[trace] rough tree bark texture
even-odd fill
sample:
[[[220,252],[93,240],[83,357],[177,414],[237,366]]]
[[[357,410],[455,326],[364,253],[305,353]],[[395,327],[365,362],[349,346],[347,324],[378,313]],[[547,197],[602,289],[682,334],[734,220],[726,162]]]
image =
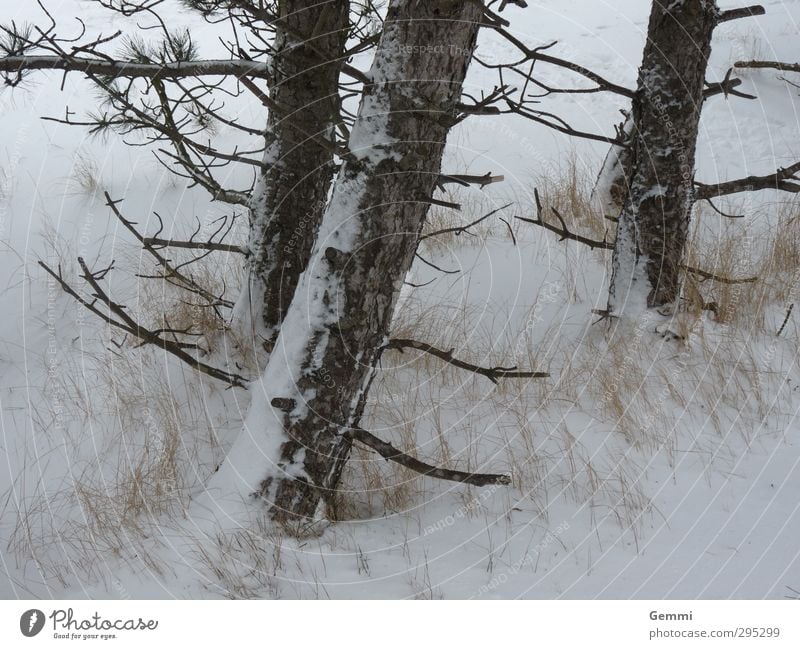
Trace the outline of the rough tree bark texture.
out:
[[[339,76],[344,62],[343,55],[349,24],[349,2],[342,0],[281,0],[278,4],[280,19],[276,24],[275,55],[272,61],[265,161],[267,167],[258,183],[251,202],[248,277],[247,284],[237,305],[235,319],[271,347],[293,296],[300,274],[306,267],[325,207],[334,171],[333,132],[339,118]]]
[[[257,490],[277,521],[313,517],[322,498],[333,493],[351,448],[348,431],[358,427],[369,385],[388,333],[398,292],[410,267],[440,171],[442,155],[477,36],[482,7],[480,2],[445,0],[391,0],[385,24],[350,141],[350,153],[339,172],[308,268],[304,273],[259,386],[254,387],[254,405],[245,425],[246,429],[221,472],[235,473],[239,493]]]
[[[621,212],[613,258],[608,311],[614,315],[635,315],[647,308],[673,304],[679,295],[680,265],[687,236],[693,198],[693,180],[697,134],[703,101],[704,78],[711,47],[711,39],[719,11],[714,0],[654,0],[648,30],[648,36],[632,111],[631,155],[632,169],[630,188]]]
[[[632,161],[629,149],[616,145],[612,145],[605,157],[593,189],[591,199],[592,203],[601,213],[606,218],[618,218],[628,192]],[[623,123],[622,128],[627,140],[630,136],[632,120],[630,114]]]

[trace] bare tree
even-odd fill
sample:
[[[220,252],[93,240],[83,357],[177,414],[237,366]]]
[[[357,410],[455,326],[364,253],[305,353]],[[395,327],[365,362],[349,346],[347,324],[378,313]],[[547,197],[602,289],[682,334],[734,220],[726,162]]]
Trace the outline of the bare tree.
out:
[[[253,489],[273,502],[272,513],[278,520],[312,516],[320,499],[334,492],[352,441],[367,445],[386,458],[433,477],[479,485],[508,483],[508,476],[438,468],[416,459],[358,427],[376,362],[385,349],[415,349],[492,380],[547,376],[513,367],[481,367],[421,341],[387,339],[396,295],[415,255],[426,213],[432,203],[451,205],[432,196],[447,183],[487,185],[502,180],[502,176],[441,173],[441,158],[448,130],[482,104],[462,102],[461,85],[471,59],[479,26],[497,24],[498,17],[480,2],[393,0],[380,36],[380,48],[368,75],[351,67],[347,57],[376,46],[372,1],[347,3],[306,1],[183,0],[208,20],[232,24],[228,60],[199,60],[190,33],[171,30],[155,10],[163,0],[98,0],[111,11],[148,18],[160,38],[150,41],[128,38],[121,56],[114,57],[106,47],[122,35],[62,38],[54,20],[42,28],[7,27],[0,68],[10,86],[22,81],[26,72],[39,69],[83,73],[106,94],[104,110],[79,121],[68,109],[58,122],[122,134],[144,133],[146,143],[157,144],[159,159],[173,171],[207,190],[214,199],[250,208],[250,233],[248,246],[224,242],[232,221],[226,219],[211,238],[178,240],[140,232],[112,196],[106,195],[108,207],[150,254],[160,269],[158,276],[196,294],[216,309],[234,307],[230,300],[209,293],[161,251],[168,248],[244,253],[251,277],[237,306],[273,353],[260,386],[269,386],[268,410],[275,420],[258,433],[278,444],[272,469],[265,464]],[[87,295],[72,286],[59,270],[43,266],[75,300],[112,326],[171,353],[201,372],[240,387],[247,378],[199,362],[192,354],[191,330],[147,329],[101,286],[113,265],[94,271],[80,260]],[[235,97],[248,92],[266,106],[267,128],[243,124],[214,99],[219,94]],[[265,144],[245,150],[221,151],[201,137],[215,120]],[[216,170],[232,163],[253,168],[254,188],[227,188],[218,179]],[[358,115],[352,118],[342,106],[342,98],[362,94]],[[287,335],[278,335],[290,301]],[[339,173],[331,199],[329,189],[337,163]],[[301,271],[304,283],[292,301]]]
[[[348,2],[308,0],[180,0],[210,22],[230,26],[231,37],[221,42],[230,55],[228,59],[200,60],[190,33],[167,25],[158,12],[163,0],[97,0],[110,12],[139,17],[148,40],[118,32],[89,38],[82,26],[76,35],[66,37],[42,3],[40,7],[49,22],[43,26],[4,25],[0,68],[7,85],[18,85],[31,70],[58,70],[83,73],[107,97],[102,109],[79,120],[69,109],[57,122],[89,128],[94,134],[112,131],[124,137],[138,135],[157,147],[156,156],[170,171],[207,190],[213,199],[248,208],[250,226],[247,246],[222,243],[231,227],[222,228],[216,241],[166,239],[136,231],[132,220],[126,221],[139,239],[158,249],[168,247],[199,250],[243,253],[247,259],[248,279],[232,315],[218,310],[234,308],[234,302],[219,296],[200,295],[220,314],[220,320],[239,322],[269,347],[274,339],[299,277],[307,262],[335,170],[335,156],[347,134],[347,118],[341,110],[342,70],[347,70],[358,92],[364,76],[346,62],[350,55],[374,47],[377,11],[370,0]],[[266,124],[247,124],[225,110],[225,100],[247,93],[264,104]],[[245,148],[222,152],[203,137],[216,124],[231,128],[246,140],[263,141]],[[217,178],[219,170],[233,164],[252,170],[254,187],[228,188]],[[187,285],[167,272],[163,276],[182,287]],[[121,42],[123,46],[115,52],[109,47]]]
[[[437,184],[446,137],[455,120],[462,87],[484,13],[480,2],[392,0],[350,140],[350,150],[339,172],[308,268],[304,273],[261,383],[262,393],[253,398],[267,400],[267,420],[259,434],[281,442],[274,466],[263,468],[258,484],[242,484],[245,490],[254,489],[269,504],[274,519],[289,520],[313,517],[321,498],[328,498],[335,490],[354,439],[370,441],[359,427],[366,395],[391,324],[397,294],[413,260],[421,230]],[[219,475],[236,468],[224,465]],[[238,444],[252,444],[245,435]],[[242,450],[234,450],[233,457],[242,457]],[[490,480],[503,481],[503,475]]]
[[[248,279],[239,299],[238,317],[263,339],[268,349],[272,348],[301,273],[306,267],[327,200],[334,171],[334,157],[337,150],[336,129],[340,127],[340,75],[345,59],[345,45],[350,29],[350,2],[321,2],[317,0],[283,0],[278,10],[281,20],[276,21],[275,50],[269,97],[261,97],[269,109],[263,173],[258,182],[251,202]]]
[[[635,314],[648,308],[672,305],[678,297],[680,270],[693,201],[694,163],[706,68],[711,49],[711,39],[720,11],[713,0],[684,0],[677,2],[654,0],[648,28],[648,36],[631,113],[631,132],[629,140],[631,167],[630,186],[621,211],[613,256],[608,308],[610,315]]]
[[[598,207],[608,218],[617,219],[625,201],[633,171],[633,160],[629,144],[632,128],[632,116],[630,110],[623,110],[624,119],[617,129],[622,135],[623,145],[612,145],[603,162],[593,193],[593,200]],[[716,96],[755,99],[755,96],[738,90],[742,80],[732,77],[733,70],[730,70],[721,82],[707,82],[703,92],[703,101]],[[760,4],[721,12],[717,20],[716,25],[733,20],[764,15],[766,11]]]

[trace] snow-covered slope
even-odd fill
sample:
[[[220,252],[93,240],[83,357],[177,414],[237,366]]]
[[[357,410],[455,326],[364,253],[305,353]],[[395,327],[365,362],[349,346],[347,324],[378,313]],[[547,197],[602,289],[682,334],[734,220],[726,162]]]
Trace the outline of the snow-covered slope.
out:
[[[800,586],[800,516],[796,494],[800,471],[798,320],[793,316],[779,339],[775,334],[794,295],[778,267],[764,290],[727,294],[703,284],[706,296],[752,309],[753,315],[723,321],[708,314],[686,321],[686,341],[658,337],[645,322],[626,331],[595,323],[590,310],[605,305],[606,258],[516,220],[534,211],[533,188],[572,169],[591,180],[607,151],[602,144],[573,140],[516,116],[471,118],[452,133],[444,165],[447,172],[504,174],[506,182],[459,192],[466,221],[511,202],[501,213],[515,234],[496,218],[479,226],[477,236],[446,237],[424,243],[423,255],[454,274],[443,274],[422,263],[415,267],[397,315],[396,330],[478,363],[548,370],[549,380],[491,382],[408,352],[386,354],[371,396],[367,428],[423,457],[455,468],[512,469],[514,486],[481,490],[421,479],[389,466],[367,451],[353,454],[339,522],[308,529],[302,539],[283,537],[256,516],[250,528],[218,535],[204,487],[240,430],[249,405],[246,391],[226,391],[153,350],[131,348],[79,309],[36,265],[41,258],[73,272],[77,254],[98,266],[117,260],[110,287],[134,309],[159,302],[161,288],[133,276],[148,261],[104,206],[103,190],[126,201],[119,207],[148,231],[155,230],[154,210],[179,234],[230,212],[162,171],[147,148],[131,148],[117,138],[89,139],[84,131],[38,119],[92,108],[95,98],[88,85],[73,74],[59,91],[60,75],[37,73],[22,88],[0,90],[3,134],[0,156],[0,266],[4,280],[0,300],[0,441],[4,454],[0,488],[8,492],[0,522],[3,566],[0,593],[6,597],[340,597],[399,598],[784,597]],[[800,158],[800,92],[768,70],[736,73],[758,100],[711,98],[703,111],[697,178],[706,182],[768,172]],[[559,40],[552,53],[586,65],[619,84],[634,88],[649,8],[645,0],[539,0],[528,9],[508,8],[513,32],[532,46]],[[722,270],[740,278],[756,270],[787,198],[762,191],[730,202],[748,218],[730,221],[705,209],[698,216],[698,257],[712,270],[723,242],[746,244]],[[721,80],[732,62],[744,58],[796,60],[800,1],[766,2],[767,16],[722,25],[716,33],[709,80]],[[544,97],[541,107],[586,130],[612,134],[625,103],[609,94]],[[48,0],[47,7],[63,20],[79,13],[90,30],[108,29],[103,12],[78,0]],[[214,55],[213,28],[177,9],[170,20],[196,29],[203,55]],[[493,85],[493,72],[475,66],[466,85],[474,96]],[[502,60],[510,51],[487,32],[479,52],[485,61]],[[581,82],[561,69],[539,67],[544,79],[563,86]],[[260,106],[242,102],[230,108],[255,125],[263,121]],[[2,19],[40,19],[28,2]],[[221,131],[220,141],[232,147],[241,136]],[[246,188],[250,180],[244,172],[229,183]]]

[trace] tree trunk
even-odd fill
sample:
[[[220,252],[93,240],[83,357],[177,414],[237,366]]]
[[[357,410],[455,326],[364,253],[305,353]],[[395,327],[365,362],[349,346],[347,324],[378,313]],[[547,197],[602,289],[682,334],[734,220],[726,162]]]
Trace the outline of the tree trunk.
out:
[[[714,0],[654,0],[636,95],[633,102],[630,146],[631,174],[630,188],[621,211],[613,257],[608,310],[611,315],[636,315],[646,309],[674,304],[679,295],[680,265],[688,232],[693,196],[693,183],[696,142],[702,105],[705,73],[711,48],[711,38],[719,13]]]
[[[276,23],[275,54],[272,61],[265,160],[267,167],[257,184],[251,203],[248,274],[247,283],[238,301],[234,318],[248,334],[256,334],[269,349],[274,342],[295,290],[299,276],[306,267],[325,207],[334,171],[334,130],[340,118],[339,77],[344,62],[343,55],[349,27],[349,1],[321,2],[317,0],[280,0],[278,10],[281,19]]]
[[[453,0],[391,0],[386,21],[349,143],[350,152],[340,170],[309,265],[304,273],[259,386],[254,389],[254,401],[242,435],[221,471],[235,476],[234,492],[261,495],[275,520],[295,520],[314,517],[321,499],[334,493],[350,449],[349,431],[358,427],[370,383],[388,333],[398,292],[412,263],[423,223],[438,179],[445,142],[461,95],[462,83],[472,55],[482,14],[481,3]]]
[[[630,149],[617,145],[612,145],[605,157],[592,191],[591,200],[593,206],[606,218],[617,219],[628,193],[632,162],[630,153]],[[625,135],[625,141],[629,142],[632,120],[629,114],[621,126],[622,131]]]

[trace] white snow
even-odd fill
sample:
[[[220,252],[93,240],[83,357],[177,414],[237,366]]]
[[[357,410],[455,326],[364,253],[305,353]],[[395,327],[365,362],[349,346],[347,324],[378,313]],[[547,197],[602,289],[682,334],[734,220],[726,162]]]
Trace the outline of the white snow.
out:
[[[306,273],[270,366],[248,392],[224,389],[155,350],[113,346],[119,340],[47,281],[36,261],[62,259],[65,275],[77,283],[74,258],[81,253],[94,268],[118,260],[108,286],[130,309],[145,311],[153,289],[124,269],[150,269],[150,262],[114,221],[101,198],[75,189],[75,151],[96,162],[98,179],[143,230],[155,232],[154,210],[164,216],[167,237],[193,231],[195,214],[205,223],[229,211],[196,188],[189,190],[156,165],[147,148],[129,148],[118,137],[91,141],[84,131],[39,121],[38,116],[90,109],[96,98],[77,74],[59,91],[60,74],[34,73],[26,86],[0,91],[4,136],[0,150],[0,260],[4,278],[0,303],[0,440],[4,455],[0,488],[11,491],[0,517],[0,595],[5,597],[606,598],[782,598],[800,587],[800,517],[797,487],[800,476],[798,322],[796,311],[780,339],[773,335],[786,313],[785,302],[769,305],[764,328],[721,323],[707,315],[695,322],[685,344],[658,337],[649,318],[610,331],[591,316],[591,308],[605,308],[609,257],[515,222],[516,248],[498,220],[478,238],[461,235],[424,248],[429,259],[460,274],[443,275],[419,263],[408,280],[425,288],[405,288],[395,326],[410,327],[414,336],[475,362],[548,370],[551,379],[494,384],[410,352],[385,354],[373,387],[365,427],[422,458],[456,468],[513,471],[513,487],[478,489],[413,478],[368,452],[353,454],[346,483],[361,488],[346,521],[317,526],[311,538],[282,539],[248,498],[277,455],[283,431],[269,400],[293,395],[293,380],[306,331],[336,316],[319,308],[319,296],[338,287],[317,263]],[[607,152],[601,144],[575,141],[519,118],[478,117],[459,125],[449,139],[445,171],[504,174],[507,181],[458,195],[473,218],[513,200],[504,218],[533,213],[533,177],[574,153],[593,178]],[[758,100],[711,98],[702,117],[697,180],[711,182],[772,171],[800,157],[800,98],[771,71],[740,71],[744,89]],[[638,0],[542,0],[529,10],[508,7],[513,32],[532,46],[559,39],[552,53],[577,61],[632,89],[640,61],[649,4]],[[720,81],[734,59],[796,60],[800,1],[767,3],[768,16],[722,24],[715,37],[709,80]],[[175,439],[180,498],[167,509],[152,501],[132,523],[109,514],[99,526],[86,504],[132,503],[121,478],[161,456]],[[611,95],[544,98],[542,106],[584,129],[610,134],[624,104]],[[357,236],[360,177],[335,194],[314,255],[317,262],[328,245],[347,250]],[[750,215],[735,221],[705,214],[698,223],[710,244],[732,231],[758,234],[770,229],[771,191],[720,204]],[[90,31],[107,30],[107,15],[76,0],[54,0],[46,5],[61,20],[80,14]],[[352,136],[372,164],[386,154],[378,103],[372,120]],[[219,59],[216,29],[177,10],[169,23],[192,25],[202,55]],[[242,97],[227,106],[244,124],[263,124],[263,107]],[[479,47],[486,60],[500,60],[509,50],[486,30]],[[495,81],[490,72],[474,66],[466,90],[476,96]],[[227,128],[213,137],[221,146],[253,148],[244,135]],[[563,87],[577,82],[567,71],[540,66],[547,81]],[[249,186],[251,170],[233,169],[225,184],[238,189]],[[10,18],[39,19],[35,5],[17,3]],[[18,511],[26,512],[35,560],[18,528]],[[231,365],[237,358],[222,342],[213,359]],[[759,250],[742,251],[742,275]],[[242,260],[219,256],[219,273]]]

